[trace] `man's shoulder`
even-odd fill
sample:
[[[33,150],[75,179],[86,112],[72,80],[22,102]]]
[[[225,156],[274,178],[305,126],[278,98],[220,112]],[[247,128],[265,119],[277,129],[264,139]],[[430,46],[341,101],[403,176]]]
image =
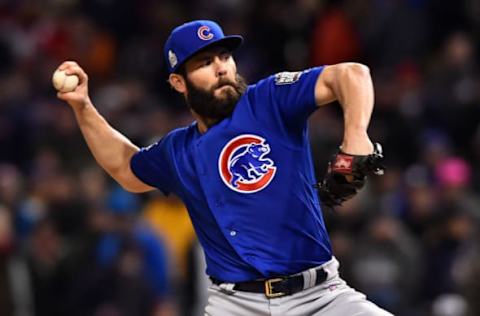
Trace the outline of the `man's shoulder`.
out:
[[[248,90],[250,91],[254,91],[258,89],[274,89],[281,86],[287,86],[299,82],[302,77],[307,75],[311,73],[315,75],[319,74],[324,67],[314,67],[302,70],[296,71],[280,71],[270,75],[262,78],[255,83],[249,85]]]
[[[257,81],[253,83],[248,85],[246,92],[247,92],[247,95],[261,91],[263,91],[269,89],[271,86],[271,82],[273,75],[270,76],[262,78]]]
[[[197,127],[196,121],[190,124],[191,125],[176,128],[167,133],[162,139],[163,141],[167,141],[172,142],[174,143],[187,141],[191,139],[195,133],[195,130]]]
[[[270,76],[263,77],[257,80],[256,82],[250,84],[249,83],[248,90],[254,89],[267,83],[275,76],[273,75],[268,75]]]
[[[144,150],[149,151],[154,150],[152,151],[164,150],[171,146],[176,147],[179,145],[184,144],[190,140],[191,140],[194,133],[195,124],[193,122],[191,125],[182,127],[176,128],[170,131],[166,134],[162,136],[154,143],[144,148]]]

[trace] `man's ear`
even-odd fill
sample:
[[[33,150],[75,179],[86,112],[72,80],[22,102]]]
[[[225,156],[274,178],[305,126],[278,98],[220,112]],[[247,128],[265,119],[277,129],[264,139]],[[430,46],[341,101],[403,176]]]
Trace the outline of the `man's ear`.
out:
[[[187,89],[185,80],[182,75],[176,73],[172,73],[169,77],[169,82],[172,87],[178,92],[183,94],[185,93]]]

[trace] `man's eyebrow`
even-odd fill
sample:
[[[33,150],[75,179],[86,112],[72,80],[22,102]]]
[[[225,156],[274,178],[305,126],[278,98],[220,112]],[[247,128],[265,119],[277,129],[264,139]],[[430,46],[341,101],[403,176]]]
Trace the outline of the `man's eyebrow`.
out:
[[[198,59],[201,60],[201,61],[210,59],[214,54],[205,54],[201,56],[200,55]]]
[[[216,55],[227,53],[231,53],[229,49],[225,47],[219,47],[212,49],[212,50],[199,53],[198,55],[192,58],[193,61],[200,62],[205,61],[211,58]]]
[[[215,54],[208,52],[209,53],[205,52],[206,53],[202,53],[197,56],[196,55],[193,59],[196,61],[204,61],[209,59]]]

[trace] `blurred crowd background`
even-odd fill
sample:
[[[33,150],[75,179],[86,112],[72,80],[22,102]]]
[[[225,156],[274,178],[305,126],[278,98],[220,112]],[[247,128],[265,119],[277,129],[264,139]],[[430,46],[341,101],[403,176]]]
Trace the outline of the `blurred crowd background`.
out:
[[[97,0],[1,0],[0,5],[0,316],[59,315],[130,316],[137,315],[201,315],[206,298],[203,257],[184,206],[174,197],[165,197],[157,192],[135,196],[122,190],[96,165],[83,140],[69,106],[59,101],[51,84],[52,71],[64,60],[77,60],[90,76],[90,93],[95,105],[111,124],[140,146],[147,146],[172,129],[193,121],[180,97],[169,88],[162,52],[163,44],[171,29],[188,20],[201,18],[217,20],[227,33],[243,34],[246,43],[234,54],[240,71],[251,83],[282,70],[296,71],[318,65],[349,61],[362,62],[370,67],[376,92],[375,109],[369,132],[372,139],[384,145],[387,170],[386,176],[372,180],[359,196],[335,211],[323,210],[343,277],[354,287],[364,292],[371,300],[401,316],[457,316],[480,315],[480,83],[479,61],[480,2],[476,0],[441,1],[429,0],[355,0],[333,1],[309,0],[195,0],[173,1],[143,0],[131,1]],[[338,106],[327,106],[317,111],[310,120],[310,133],[318,178],[325,172],[327,161],[342,140],[342,117]]]

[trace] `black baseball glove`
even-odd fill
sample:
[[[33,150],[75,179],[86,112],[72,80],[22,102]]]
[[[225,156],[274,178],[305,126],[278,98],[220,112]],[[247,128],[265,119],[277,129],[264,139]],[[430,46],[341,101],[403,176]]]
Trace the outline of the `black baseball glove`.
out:
[[[345,201],[355,196],[364,185],[368,175],[383,175],[385,168],[381,163],[383,159],[382,146],[378,143],[374,143],[374,153],[367,155],[351,155],[340,151],[333,156],[332,160],[329,162],[327,171],[322,181],[316,185],[319,191],[319,195],[322,203],[330,207],[339,206]]]

